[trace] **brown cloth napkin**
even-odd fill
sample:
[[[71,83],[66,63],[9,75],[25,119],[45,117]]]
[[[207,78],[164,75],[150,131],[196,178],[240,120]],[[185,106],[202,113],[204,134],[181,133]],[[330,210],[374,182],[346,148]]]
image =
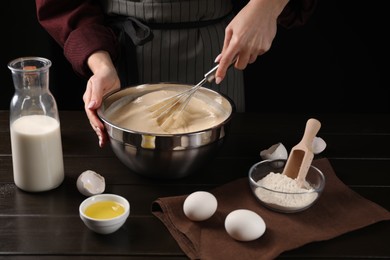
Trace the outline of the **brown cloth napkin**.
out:
[[[259,204],[251,192],[247,178],[242,178],[228,183],[209,191],[216,196],[218,203],[217,211],[210,219],[199,222],[193,222],[184,215],[182,207],[187,195],[162,198],[157,199],[152,205],[152,213],[162,221],[173,236],[181,248],[190,259],[273,259],[285,251],[297,248],[311,242],[331,239],[342,234],[385,220],[390,220],[390,212],[376,204],[364,198],[349,188],[338,179],[327,158],[312,161],[314,165],[322,171],[326,178],[326,185],[322,195],[312,207],[302,212],[286,214],[270,211]],[[237,241],[230,237],[225,230],[224,225],[225,218],[231,211],[243,208],[248,209],[258,213],[264,220],[266,224],[266,231],[261,237],[254,241],[244,242]]]

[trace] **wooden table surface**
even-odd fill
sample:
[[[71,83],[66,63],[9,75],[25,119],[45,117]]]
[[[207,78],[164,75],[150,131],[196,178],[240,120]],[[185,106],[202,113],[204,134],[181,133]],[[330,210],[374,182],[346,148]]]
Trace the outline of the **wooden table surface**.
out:
[[[54,190],[42,193],[29,193],[21,191],[14,185],[13,176],[8,111],[0,111],[0,257],[12,259],[65,259],[69,256],[80,259],[187,259],[163,224],[151,212],[151,203],[159,197],[188,194],[197,190],[207,190],[238,178],[246,176],[251,165],[260,160],[259,152],[280,141],[289,149],[300,141],[307,119],[313,116],[322,122],[322,127],[318,135],[326,141],[327,149],[319,155],[329,159],[338,177],[352,189],[368,199],[390,211],[390,114],[235,114],[232,120],[229,138],[215,159],[197,173],[186,178],[178,180],[156,180],[144,178],[130,171],[116,158],[109,145],[101,149],[83,111],[60,111],[61,126],[65,169],[65,179],[62,185]],[[376,259],[390,258],[390,221],[384,221],[340,236],[327,241],[314,242],[297,249],[283,253],[279,258],[298,259],[365,259],[369,258]],[[78,192],[76,185],[77,177],[85,170],[94,170],[106,178],[106,193],[114,193],[126,197],[131,205],[130,217],[120,230],[110,235],[98,235],[86,228],[78,216],[78,206],[85,197]]]

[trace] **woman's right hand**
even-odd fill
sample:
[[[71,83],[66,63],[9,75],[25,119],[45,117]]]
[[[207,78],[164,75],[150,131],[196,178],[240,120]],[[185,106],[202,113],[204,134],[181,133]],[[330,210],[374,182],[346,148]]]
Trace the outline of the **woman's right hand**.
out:
[[[99,51],[92,54],[88,59],[88,65],[93,73],[87,83],[86,90],[83,96],[84,106],[85,111],[90,123],[98,138],[100,147],[102,147],[108,142],[108,137],[103,124],[97,114],[97,109],[101,106],[102,100],[104,95],[120,88],[120,80],[114,65],[109,54],[104,51]]]
[[[230,65],[235,59],[235,68],[242,70],[244,70],[248,64],[254,63],[258,56],[262,55],[270,49],[277,32],[277,21],[278,17],[288,3],[288,0],[250,0],[231,21],[225,29],[225,38],[221,54],[217,56],[215,61],[219,63],[219,67],[216,73],[216,83],[218,84],[223,80]]]

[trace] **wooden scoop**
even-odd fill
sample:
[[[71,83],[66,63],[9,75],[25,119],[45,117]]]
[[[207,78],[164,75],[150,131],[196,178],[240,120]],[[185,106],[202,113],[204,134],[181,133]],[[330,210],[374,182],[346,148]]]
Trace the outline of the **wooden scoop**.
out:
[[[296,179],[298,183],[301,187],[305,187],[305,179],[308,171],[313,159],[314,155],[312,148],[312,143],[314,138],[318,132],[322,124],[317,120],[312,118],[307,121],[305,131],[302,140],[296,145],[292,149],[286,163],[283,173],[284,174],[291,178]]]

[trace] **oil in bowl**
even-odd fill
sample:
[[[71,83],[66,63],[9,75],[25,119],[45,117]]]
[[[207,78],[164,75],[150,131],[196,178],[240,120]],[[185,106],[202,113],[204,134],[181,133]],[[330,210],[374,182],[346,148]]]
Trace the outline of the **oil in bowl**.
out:
[[[118,195],[112,194],[99,194],[90,197],[86,199],[80,204],[79,211],[80,217],[86,226],[90,229],[97,233],[104,234],[109,234],[114,232],[118,230],[126,221],[130,213],[130,205],[128,201],[123,197]]]

